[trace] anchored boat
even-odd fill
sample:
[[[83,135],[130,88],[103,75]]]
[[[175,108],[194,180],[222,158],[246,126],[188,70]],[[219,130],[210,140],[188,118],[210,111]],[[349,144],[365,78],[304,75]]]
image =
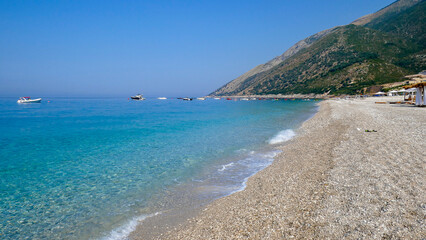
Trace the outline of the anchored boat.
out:
[[[35,99],[31,99],[31,97],[22,97],[16,102],[21,103],[40,103],[42,99],[42,98]]]
[[[131,99],[136,100],[145,100],[145,99],[142,94],[138,94],[134,96],[131,96]]]

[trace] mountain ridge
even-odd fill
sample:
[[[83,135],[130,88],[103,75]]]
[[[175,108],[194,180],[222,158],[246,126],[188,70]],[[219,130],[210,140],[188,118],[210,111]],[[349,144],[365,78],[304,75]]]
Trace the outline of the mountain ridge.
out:
[[[261,73],[270,69],[276,66],[287,59],[294,55],[301,50],[312,45],[315,41],[319,39],[336,29],[335,27],[317,33],[296,43],[282,54],[263,64],[258,65],[252,69],[223,86],[214,92],[217,94],[220,94],[226,92],[233,91],[236,87],[238,85],[249,78],[257,74]]]
[[[424,67],[423,54],[418,55],[409,55],[424,49],[421,39],[416,42],[411,40],[424,38],[422,23],[416,25],[416,19],[406,15],[409,9],[415,8],[413,12],[420,15],[420,22],[424,17],[424,1],[416,0],[400,0],[376,12],[357,19],[348,25],[336,27],[320,32],[298,42],[281,55],[264,64],[259,65],[253,69],[223,86],[210,95],[278,94],[311,93],[354,93],[361,88],[378,83],[393,81],[397,81],[402,74],[410,73],[418,68]],[[405,30],[405,37],[412,38],[407,40],[400,37]],[[345,78],[345,74],[349,74],[350,80]],[[401,21],[401,16],[409,20]],[[365,27],[367,24],[370,28]]]
[[[422,2],[422,0],[399,0],[381,9],[374,13],[363,16],[357,19],[350,24],[359,25],[366,25],[371,22],[371,21],[380,17],[384,15],[401,12],[402,11],[418,3]]]

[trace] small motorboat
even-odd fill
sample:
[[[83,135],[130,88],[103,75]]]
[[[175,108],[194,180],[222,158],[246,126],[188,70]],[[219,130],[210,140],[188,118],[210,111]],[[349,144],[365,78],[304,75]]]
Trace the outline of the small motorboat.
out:
[[[162,100],[166,100],[168,98],[164,97],[159,97],[156,99]]]
[[[203,97],[198,97],[197,100],[202,100],[202,101],[206,99]]]
[[[40,103],[42,99],[43,98],[33,99],[29,98],[31,97],[22,97],[16,102],[19,103]]]
[[[222,98],[217,97],[213,98],[216,100],[220,100]]]
[[[131,99],[134,100],[145,100],[145,99],[142,94],[138,94],[134,96],[131,96]]]
[[[184,97],[186,98],[182,98],[182,100],[187,101],[192,101],[193,99],[194,98]]]

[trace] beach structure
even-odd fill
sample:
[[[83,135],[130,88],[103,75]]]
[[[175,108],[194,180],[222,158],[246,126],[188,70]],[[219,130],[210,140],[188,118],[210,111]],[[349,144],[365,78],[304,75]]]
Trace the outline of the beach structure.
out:
[[[426,82],[421,82],[414,84],[403,87],[406,88],[406,92],[409,94],[404,95],[404,100],[406,100],[406,95],[409,95],[409,100],[407,98],[407,101],[409,101],[413,102],[416,106],[426,106]]]
[[[387,94],[385,93],[380,91],[373,94],[375,96],[384,96]]]
[[[406,91],[405,89],[402,89],[397,91],[398,93],[398,95],[404,96],[404,95]]]
[[[423,71],[417,74],[404,76],[406,77],[403,77],[409,80],[405,82],[408,84],[415,84],[419,83],[426,82],[426,71]]]
[[[388,92],[388,96],[397,96],[398,95],[398,91],[394,90]]]
[[[413,102],[415,98],[414,98],[416,91],[416,90],[417,89],[409,87],[411,88],[409,88],[405,89],[404,94],[404,101],[411,102]]]

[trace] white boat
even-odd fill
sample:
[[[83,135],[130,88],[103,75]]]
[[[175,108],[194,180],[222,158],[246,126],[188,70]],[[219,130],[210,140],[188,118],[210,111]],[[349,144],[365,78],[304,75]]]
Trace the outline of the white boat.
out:
[[[213,98],[216,100],[220,100],[220,98],[218,97]]]
[[[156,99],[162,100],[166,100],[168,98],[164,97],[159,97]]]
[[[43,98],[33,99],[29,98],[31,97],[22,97],[16,102],[21,103],[40,103],[42,99]]]
[[[246,98],[241,98],[241,101],[248,101],[250,99]]]
[[[197,98],[197,100],[205,100],[205,98],[204,97],[201,97]]]
[[[145,99],[142,94],[138,94],[135,96],[131,96],[131,99],[136,100],[145,100]]]

